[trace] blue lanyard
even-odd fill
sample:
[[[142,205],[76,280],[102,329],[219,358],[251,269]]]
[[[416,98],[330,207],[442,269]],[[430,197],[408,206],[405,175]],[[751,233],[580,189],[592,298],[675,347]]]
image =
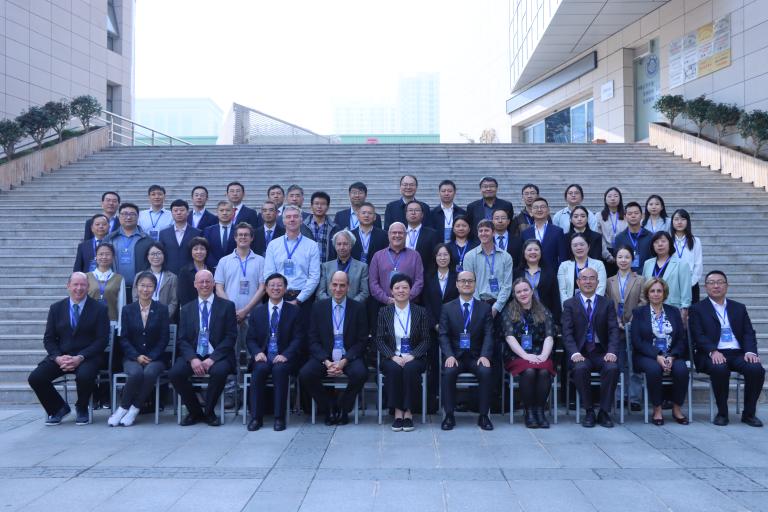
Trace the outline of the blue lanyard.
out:
[[[353,259],[349,258],[347,262],[343,269],[342,265],[340,260],[338,260],[337,265],[337,270],[343,270],[347,274],[351,265],[351,260]]]
[[[103,298],[105,291],[106,286],[109,280],[112,276],[113,275],[111,272],[107,275],[106,275],[104,280],[97,279],[98,287],[99,285],[100,297],[102,297]],[[95,273],[94,276],[95,278]]]
[[[285,250],[287,254],[287,260],[291,260],[293,255],[302,241],[302,237],[301,233],[298,237],[296,242],[292,250],[289,251],[287,241],[287,234],[284,238],[284,244]]]
[[[627,233],[631,243],[633,247],[634,252],[636,253],[639,241],[639,237],[641,233],[639,230],[637,234],[633,236],[633,235],[628,229]]]
[[[521,321],[523,325],[524,334],[528,336],[529,330],[529,326],[527,320],[525,316],[525,312],[524,311],[521,315]]]
[[[680,260],[681,258],[682,260],[683,255],[686,245],[687,239],[683,239],[681,244],[679,244],[677,238],[675,241],[675,246],[676,252]]]
[[[585,264],[584,268],[580,269],[578,268],[578,264],[574,259],[574,265],[576,278],[578,278],[580,274],[580,272],[588,268],[588,258],[585,262]]]
[[[623,281],[620,275],[621,274],[617,275],[619,287],[621,302],[625,302],[625,291],[629,276],[629,274],[625,277]]]
[[[522,211],[523,215],[529,226],[532,225],[534,225],[534,220],[532,216],[527,213],[527,211]]]
[[[486,265],[490,267],[491,276],[495,275],[494,271],[495,265],[495,248],[494,251],[491,256],[490,260],[490,264],[489,262],[489,258],[487,254],[483,251],[482,252],[485,259],[485,261]]]
[[[405,247],[401,252],[397,254],[397,257],[393,259],[391,254],[392,250],[391,249],[387,249],[387,255],[393,267],[393,271],[397,271],[398,265],[398,263],[402,255],[405,251]]]
[[[369,250],[372,231],[366,234],[361,230],[359,230],[361,244],[363,249],[363,253],[367,254]]]
[[[400,318],[400,315],[397,314],[397,311],[395,315],[402,329],[403,329],[404,337],[408,337],[409,331],[410,322],[410,318],[411,314],[410,306],[409,304],[407,318],[405,324],[405,326]]]
[[[248,262],[250,258],[250,254],[246,256],[245,260],[241,260],[238,254],[236,252],[235,254],[236,256],[240,265],[241,270],[244,278],[246,277],[247,269]],[[294,250],[295,252],[295,247]]]
[[[548,228],[548,221],[544,226],[543,231],[540,232],[534,225],[536,239],[543,243],[544,237],[545,239],[546,232]]]
[[[727,314],[727,302],[724,302],[723,312],[722,316],[717,309],[713,307],[719,320],[720,320],[723,326],[730,326],[730,325]]]
[[[153,230],[157,225],[165,210],[161,210],[156,220],[153,220],[152,212],[151,210],[147,213],[149,213],[150,221],[152,225]]]
[[[451,215],[450,217],[446,216],[444,211],[443,211],[445,223],[444,226],[446,228],[451,228],[453,223],[454,211],[452,206],[451,211]]]
[[[463,263],[464,256],[468,248],[469,244],[468,241],[463,247],[463,249],[461,248],[454,242],[454,244],[457,250],[458,259],[460,264],[464,264]]]
[[[540,280],[540,278],[541,270],[537,270],[534,274],[530,274],[530,273],[526,268],[526,273],[527,279],[531,285],[531,286],[534,290],[535,291]]]
[[[333,320],[334,325],[335,329],[335,333],[340,333],[344,322],[345,316],[345,307],[340,304],[334,303]],[[341,315],[337,322],[336,310],[338,309],[337,306],[341,306]]]
[[[165,273],[161,271],[157,280],[157,285],[155,290],[153,294],[153,299],[159,301],[159,295],[162,284],[164,274]]]
[[[670,260],[670,258],[668,258],[664,265],[659,269],[655,268],[654,267],[653,273],[653,277],[658,277],[663,275],[664,271]],[[658,267],[657,261],[655,267]]]
[[[662,309],[661,314],[656,317],[657,330],[660,336],[664,336],[664,329],[663,329],[665,317],[664,311],[662,306]]]
[[[614,214],[609,212],[609,217],[611,221],[612,227],[612,232],[614,236],[616,235],[618,223],[618,211]]]
[[[470,301],[469,304],[468,313],[467,317],[464,322],[464,333],[467,333],[468,331],[469,324],[471,323],[471,319],[474,306],[474,301]]]

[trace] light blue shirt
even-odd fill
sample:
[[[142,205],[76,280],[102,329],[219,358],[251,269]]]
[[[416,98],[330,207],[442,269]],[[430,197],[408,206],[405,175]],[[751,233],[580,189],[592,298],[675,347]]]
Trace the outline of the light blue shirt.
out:
[[[285,276],[284,263],[289,258],[284,246],[287,241],[288,249],[293,251],[298,239],[289,239],[287,234],[272,240],[266,248],[264,270],[264,280],[273,273],[280,273],[288,279],[288,290],[301,290],[296,300],[304,302],[310,298],[319,284],[320,274],[320,256],[318,247],[316,242],[304,236],[300,236],[300,240],[291,259],[294,265],[293,276]]]

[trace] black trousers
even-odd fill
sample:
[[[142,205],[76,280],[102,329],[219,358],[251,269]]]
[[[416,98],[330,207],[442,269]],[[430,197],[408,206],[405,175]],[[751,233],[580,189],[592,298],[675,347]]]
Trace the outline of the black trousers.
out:
[[[709,374],[719,414],[728,416],[728,399],[730,372],[735,371],[743,375],[744,381],[744,403],[743,416],[755,416],[756,407],[765,379],[765,371],[761,363],[749,363],[744,358],[744,352],[740,350],[721,350],[727,362],[720,364],[713,364],[709,356],[701,357],[700,362],[702,371]]]
[[[390,359],[383,359],[381,362],[381,370],[384,376],[384,386],[387,399],[387,407],[407,411],[405,410],[413,411],[415,407],[419,402],[419,397],[421,374],[426,370],[426,361],[423,358],[411,360],[402,367]]]
[[[251,413],[252,418],[258,419],[262,419],[264,415],[264,406],[266,398],[266,381],[271,373],[274,390],[274,417],[277,419],[285,419],[286,413],[286,404],[288,396],[289,386],[289,378],[294,370],[294,364],[291,360],[286,362],[274,364],[270,362],[259,362],[253,364],[250,387]]]
[[[641,355],[636,355],[634,358],[634,366],[640,372],[645,373],[648,391],[649,399],[653,406],[661,406],[663,401],[663,371],[656,359]],[[680,359],[675,359],[673,363],[671,372],[672,384],[672,400],[675,405],[682,406],[686,398],[689,376],[689,371],[684,361]]]
[[[307,390],[321,409],[326,406],[330,409],[336,405],[333,397],[332,390],[323,386],[322,380],[327,377],[327,370],[324,364],[316,359],[311,358],[304,364],[299,373],[299,377],[302,387]],[[348,381],[347,386],[338,401],[338,407],[344,412],[350,412],[354,406],[355,399],[367,380],[368,370],[362,359],[358,358],[347,363],[343,369]]]
[[[477,358],[466,352],[457,359],[458,365],[450,368],[445,367],[443,362],[442,371],[442,391],[443,407],[446,414],[453,414],[456,404],[456,385],[457,379],[460,373],[471,373],[478,379],[478,410],[479,414],[488,414],[490,406],[490,395],[493,376],[493,372],[492,367],[487,367],[477,364]]]
[[[590,382],[591,378],[590,376],[591,372],[596,371],[600,373],[600,409],[606,412],[610,412],[613,406],[619,371],[619,367],[618,362],[609,363],[604,360],[605,353],[598,350],[586,354],[582,354],[586,359],[578,363],[571,363],[572,367],[572,380],[581,398],[585,410],[589,410],[594,408]]]
[[[53,360],[45,359],[31,372],[28,378],[28,383],[49,416],[57,413],[66,403],[51,382],[65,374]],[[73,372],[65,373],[74,373],[77,392],[76,410],[86,410],[95,387],[95,382],[101,363],[101,357],[85,359]]]
[[[208,370],[208,386],[206,391],[205,412],[201,407],[190,379],[194,374],[189,362],[182,358],[178,358],[169,372],[169,379],[177,393],[181,396],[181,400],[186,406],[190,414],[197,417],[209,416],[215,412],[216,405],[224,389],[228,375],[234,373],[234,369],[229,360],[224,359],[218,361]]]

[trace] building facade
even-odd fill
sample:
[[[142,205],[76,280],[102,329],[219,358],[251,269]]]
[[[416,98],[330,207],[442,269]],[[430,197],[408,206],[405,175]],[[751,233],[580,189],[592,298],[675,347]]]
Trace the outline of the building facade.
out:
[[[211,98],[136,98],[134,120],[138,123],[168,135],[173,136],[194,144],[216,144],[223,118],[223,112]]]

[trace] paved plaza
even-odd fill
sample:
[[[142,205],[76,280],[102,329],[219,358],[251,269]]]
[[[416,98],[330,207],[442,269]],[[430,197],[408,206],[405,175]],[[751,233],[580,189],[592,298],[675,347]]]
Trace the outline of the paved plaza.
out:
[[[483,433],[475,424],[475,416],[457,414],[458,426],[453,432],[442,432],[436,416],[412,433],[392,433],[387,425],[378,426],[373,413],[361,419],[361,424],[336,427],[310,424],[305,416],[293,416],[285,433],[267,428],[251,434],[230,414],[224,427],[178,427],[167,412],[159,426],[152,424],[152,415],[142,415],[132,428],[107,428],[107,411],[96,411],[97,424],[77,428],[71,415],[60,427],[45,427],[40,409],[27,407],[0,410],[0,510],[34,511],[140,511],[190,510],[201,511],[420,511],[630,511],[685,510],[705,511],[768,510],[768,430],[747,427],[735,421],[723,429],[699,420],[686,427],[668,423],[662,428],[644,424],[637,413],[613,429],[584,429],[565,416],[549,430],[526,430],[520,422],[512,426],[495,414],[495,431]],[[697,419],[706,418],[703,409]]]

